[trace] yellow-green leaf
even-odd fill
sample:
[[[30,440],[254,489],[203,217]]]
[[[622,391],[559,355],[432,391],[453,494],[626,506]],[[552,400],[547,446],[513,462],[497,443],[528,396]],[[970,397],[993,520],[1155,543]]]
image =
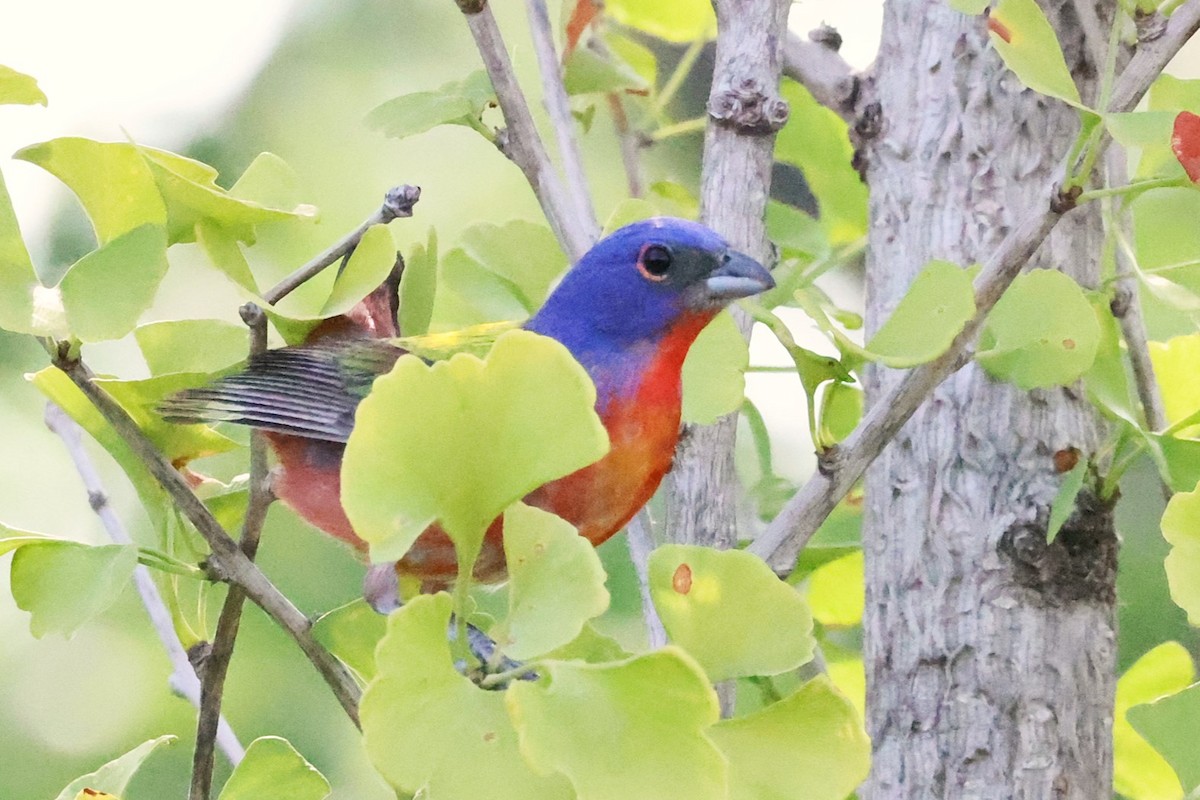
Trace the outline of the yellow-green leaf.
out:
[[[1168,424],[1173,424],[1193,416],[1200,410],[1200,332],[1176,337],[1164,342],[1149,342],[1150,355],[1154,366],[1154,371],[1163,395],[1163,402]],[[1180,435],[1194,434],[1197,430],[1194,425],[1179,431]]]
[[[811,614],[802,596],[793,587],[779,580],[762,560],[744,551],[719,551],[700,546],[666,545],[652,552],[649,565],[651,595],[671,641],[683,648],[701,664],[711,680],[718,681],[733,677],[777,674],[797,667],[811,659],[814,646]]]
[[[118,339],[133,330],[141,313],[149,307],[168,268],[166,255],[167,243],[164,229],[156,225],[143,225],[113,239],[82,258],[67,271],[58,287],[71,333],[85,342]]]
[[[1007,66],[1028,87],[1043,94],[1060,99],[1079,108],[1083,108],[1078,90],[1068,68],[1054,30],[1035,0],[1001,0],[991,10],[989,16],[989,28],[993,45]]]
[[[373,226],[366,231],[334,283],[331,293],[319,313],[322,318],[346,313],[364,297],[379,287],[395,265],[397,253],[390,229],[386,225],[379,224]]]
[[[20,333],[44,335],[53,327],[38,310],[42,295],[53,291],[42,286],[37,276],[25,245],[3,177],[0,172],[0,328]],[[53,294],[57,309],[56,316],[61,318],[61,301]]]
[[[30,630],[37,639],[52,632],[68,635],[110,607],[129,584],[137,561],[137,548],[132,545],[110,545],[94,546],[72,541],[46,539],[41,541],[30,541],[15,550],[11,567],[11,591],[17,606],[31,614]]]
[[[975,314],[973,279],[974,270],[961,268],[949,262],[935,260],[929,262],[917,276],[895,309],[867,344],[866,349],[877,356],[882,363],[895,368],[907,368],[932,360],[945,352],[964,326]]]
[[[545,682],[512,684],[507,692],[507,706],[520,737],[521,752],[532,765],[546,773],[560,772],[569,778],[579,800],[725,800],[727,771],[723,757],[704,733],[720,716],[716,697],[701,669],[683,651],[669,647],[621,662],[597,665],[574,662],[549,662],[544,667]]]
[[[1192,684],[1186,688],[1143,705],[1130,708],[1127,715],[1129,722],[1173,769],[1178,784],[1182,784],[1183,794],[1193,799],[1200,785],[1200,684]],[[1171,786],[1169,781],[1163,780],[1163,787]],[[1163,797],[1178,797],[1182,795],[1175,793]]]
[[[607,433],[594,411],[595,389],[585,371],[559,342],[519,329],[501,335],[485,360],[463,353],[429,366],[414,356],[402,357],[391,372],[377,380],[371,393],[358,408],[355,428],[348,443],[342,471],[342,501],[357,533],[369,543],[374,561],[399,560],[427,525],[439,520],[455,543],[461,565],[473,563],[488,525],[509,506],[542,484],[593,463],[608,450]]]
[[[378,772],[393,786],[412,795],[423,790],[429,798],[488,798],[492,800],[569,800],[573,797],[566,782],[559,776],[542,777],[531,770],[518,752],[517,735],[505,709],[503,694],[480,689],[456,671],[452,665],[447,634],[453,600],[445,594],[419,596],[388,617],[387,632],[377,651],[377,675],[365,691],[360,708],[365,747]]]
[[[686,356],[682,370],[682,417],[685,422],[711,424],[719,418],[740,408],[745,398],[745,382],[744,373],[749,363],[749,349],[730,313],[724,311],[702,330]]]
[[[604,7],[606,13],[619,23],[671,42],[686,43],[700,38],[711,39],[716,35],[716,21],[712,5],[708,0],[656,0],[650,3],[643,0],[609,0]]]
[[[1179,781],[1174,772],[1162,757],[1130,724],[1127,715],[1131,708],[1179,691],[1193,681],[1194,671],[1191,659],[1184,647],[1176,642],[1168,642],[1158,646],[1141,656],[1120,678],[1117,685],[1113,730],[1114,756],[1114,790],[1134,800],[1165,800],[1184,796]]]
[[[504,513],[504,546],[509,574],[509,614],[490,633],[508,656],[518,659],[528,659],[566,645],[578,637],[587,621],[603,613],[609,605],[609,595],[604,585],[606,575],[594,548],[571,524],[548,512],[518,503]]]
[[[0,105],[7,104],[30,105],[38,104],[44,106],[48,105],[47,97],[40,88],[35,78],[6,66],[0,64]]]
[[[1189,623],[1200,626],[1200,484],[1193,491],[1176,493],[1168,503],[1161,521],[1162,536],[1173,546],[1164,561],[1172,599],[1187,612]]]
[[[730,772],[729,800],[758,800],[768,798],[802,798],[806,800],[843,800],[866,778],[870,761],[870,743],[857,712],[850,701],[836,689],[825,676],[811,680],[791,695],[753,714],[719,722],[708,734],[728,759]]]
[[[253,741],[247,749],[244,758],[236,767],[219,795],[219,800],[262,800],[276,797],[280,800],[322,800],[331,792],[329,783],[287,740],[276,736],[264,736]]]
[[[386,631],[386,618],[374,610],[361,598],[323,614],[313,624],[313,634],[316,639],[365,681],[371,680],[376,674],[375,650]]]
[[[808,601],[814,618],[824,626],[846,626],[858,624],[861,620],[864,608],[864,567],[862,550],[858,550],[820,566],[808,577]]]
[[[162,736],[147,741],[121,756],[108,762],[98,769],[73,781],[59,793],[56,800],[75,800],[84,789],[89,789],[119,796],[123,794],[133,776],[153,751],[164,745],[172,743],[177,739],[173,736]]]

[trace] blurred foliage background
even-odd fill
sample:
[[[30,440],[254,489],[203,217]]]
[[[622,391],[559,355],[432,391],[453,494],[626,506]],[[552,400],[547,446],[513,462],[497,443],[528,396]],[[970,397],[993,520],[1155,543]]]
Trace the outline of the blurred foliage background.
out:
[[[202,127],[173,132],[187,144],[130,134],[149,145],[170,147],[212,164],[231,181],[264,149],[282,156],[299,175],[300,197],[322,209],[318,224],[262,230],[259,267],[282,276],[361,221],[395,183],[420,184],[425,191],[414,218],[391,225],[398,247],[407,253],[434,228],[444,251],[473,223],[542,218],[521,173],[472,130],[454,125],[401,141],[386,138],[362,123],[367,112],[388,98],[456,81],[479,67],[478,55],[456,8],[447,0],[313,0],[287,8],[278,44],[238,100]],[[153,736],[172,732],[181,741],[146,763],[128,793],[131,800],[183,796],[190,765],[195,710],[168,687],[169,668],[133,591],[100,620],[70,638],[32,639],[27,618],[9,600],[7,568],[0,571],[0,798],[51,798],[66,782]],[[266,733],[284,736],[331,780],[335,798],[365,800],[394,796],[368,764],[357,735],[308,662],[255,608],[247,613],[227,688],[225,712],[244,743]],[[0,519],[11,525],[99,543],[103,535],[61,444],[41,423],[44,401],[21,377],[46,365],[45,355],[31,340],[0,331]],[[1157,643],[1176,638],[1200,654],[1200,641],[1169,597],[1162,564],[1168,548],[1157,530],[1163,500],[1149,468],[1131,471],[1123,486],[1118,522],[1122,534],[1120,648],[1122,669]],[[266,571],[303,612],[315,615],[359,596],[362,567],[350,552],[306,526],[278,504],[270,514],[259,559]],[[240,297],[191,244],[171,249],[172,269],[143,321],[220,316],[236,322]],[[767,417],[780,473],[799,480],[811,466],[800,390],[794,375],[749,375],[748,391]],[[600,219],[626,195],[618,144],[602,108],[583,143]],[[90,228],[73,200],[61,201],[43,242],[33,247],[47,282],[94,246]],[[637,639],[639,602],[623,537],[602,548],[615,604],[606,619],[610,630]],[[701,134],[669,138],[643,151],[647,174],[694,187],[698,178]],[[536,67],[520,3],[494,5],[538,113]],[[155,537],[122,475],[99,448],[92,448],[117,508],[141,542]],[[138,350],[127,340],[90,347],[89,360],[96,369],[134,378],[146,374]],[[706,95],[704,58],[674,102],[673,116],[682,120],[700,115]],[[856,52],[869,53],[877,36],[878,3],[870,3],[871,13],[839,25]],[[780,169],[776,192],[800,206],[811,201],[797,172]],[[861,306],[855,275],[836,275],[827,290],[852,309]],[[834,3],[801,3],[793,28],[802,32]],[[1171,318],[1150,308],[1151,337],[1160,339],[1176,333]],[[767,342],[754,343],[753,364],[787,363]],[[144,22],[148,36],[170,37],[170,25],[187,25],[182,17]],[[657,45],[661,81],[684,49]],[[220,592],[214,592],[207,609],[210,633]],[[5,172],[36,171],[32,166],[4,161]],[[858,632],[850,626],[837,638],[852,647]],[[850,661],[841,682],[853,685],[858,670]],[[212,469],[230,476],[240,465],[218,462]],[[261,59],[261,54],[226,52],[227,58]],[[5,114],[38,114],[36,109],[8,109]],[[232,15],[217,30],[243,23]],[[59,129],[44,138],[81,132]],[[170,57],[161,46],[147,52]],[[1174,73],[1188,76],[1187,61]]]

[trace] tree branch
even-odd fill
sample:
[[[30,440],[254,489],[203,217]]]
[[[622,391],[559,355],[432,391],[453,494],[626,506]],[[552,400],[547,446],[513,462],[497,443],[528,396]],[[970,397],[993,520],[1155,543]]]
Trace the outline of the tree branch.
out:
[[[231,583],[223,605],[212,643],[203,660],[201,702],[198,715],[196,745],[194,750],[190,800],[206,800],[210,797],[214,765],[214,743],[220,719],[224,686],[236,641],[246,594],[242,587]],[[267,512],[274,498],[269,481],[266,442],[261,431],[253,430],[251,434],[250,447],[249,498],[239,543],[241,551],[250,562],[254,561]],[[241,315],[249,330],[249,353],[251,357],[265,352],[267,348],[266,314],[256,304],[249,303],[241,308]]]
[[[1006,237],[985,265],[975,282],[977,313],[942,356],[908,372],[871,410],[852,434],[828,456],[817,471],[749,548],[781,573],[790,572],[800,551],[838,503],[921,404],[943,380],[970,360],[970,350],[987,314],[1059,220],[1072,206],[1072,199],[1063,197],[1057,185],[1048,188],[1046,207],[1034,211]],[[1121,75],[1108,110],[1112,112],[1132,111],[1163,68],[1200,27],[1200,0],[1189,0],[1176,10],[1159,36],[1141,46]],[[1096,145],[1099,156],[1111,140],[1106,135]]]
[[[458,0],[497,96],[507,128],[499,140],[499,147],[523,172],[560,244],[572,262],[578,260],[590,247],[593,242],[589,224],[580,219],[553,167],[535,126],[526,100],[517,80],[499,28],[486,0]]]
[[[414,205],[418,202],[421,193],[420,186],[401,185],[388,190],[382,205],[358,227],[263,294],[263,299],[273,306],[297,288],[352,251],[369,228],[377,224],[386,224],[397,218],[412,216]]]
[[[533,43],[539,66],[543,90],[543,101],[554,128],[566,178],[566,188],[574,204],[575,214],[585,234],[593,241],[597,240],[599,231],[575,132],[575,121],[571,113],[568,97],[563,80],[559,59],[555,51],[551,24],[545,0],[526,0],[527,10]]]
[[[644,508],[627,524],[626,531],[631,560],[636,571],[642,602],[643,616],[646,627],[649,648],[654,651],[666,645],[667,639],[665,628],[653,603],[649,588],[648,559],[655,546],[652,530],[652,523],[648,511]]]
[[[171,615],[148,569],[139,563],[134,572],[133,581],[152,625],[168,657],[173,670],[169,679],[172,689],[192,703],[198,710],[201,706],[201,683],[175,630]],[[110,504],[108,495],[94,464],[84,448],[80,428],[58,405],[47,403],[44,419],[48,428],[62,440],[88,494],[89,502],[112,541],[117,544],[134,545],[132,538]],[[218,714],[215,730],[215,740],[231,765],[236,766],[244,757],[245,749],[226,720]]]
[[[778,95],[783,40],[789,3],[785,0],[719,0],[715,4],[718,26],[712,90],[710,94],[701,182],[700,219],[736,247],[768,264],[775,258],[765,232],[764,215],[771,179],[775,133],[786,121],[789,107]],[[667,530],[671,541],[730,547],[736,542],[737,483],[733,465],[733,446],[736,430],[736,414],[730,414],[710,426],[689,426],[682,437],[668,481]],[[737,308],[733,311],[744,336],[749,334],[750,321]]]
[[[830,35],[832,28],[822,28],[810,34],[810,41],[805,41],[793,33],[788,33],[784,43],[783,60],[783,74],[799,83],[807,89],[818,103],[833,111],[850,124],[855,122],[857,104],[860,94],[860,78],[832,45],[834,41],[840,42],[840,36],[835,41]]]
[[[291,636],[325,680],[353,723],[359,726],[357,707],[361,692],[350,674],[312,635],[310,622],[270,581],[246,556],[190,488],[180,474],[165,458],[118,403],[94,383],[91,370],[62,342],[53,356],[54,365],[64,372],[83,393],[138,457],[206,541],[212,551],[208,561],[210,569],[221,579],[237,585],[283,629]]]

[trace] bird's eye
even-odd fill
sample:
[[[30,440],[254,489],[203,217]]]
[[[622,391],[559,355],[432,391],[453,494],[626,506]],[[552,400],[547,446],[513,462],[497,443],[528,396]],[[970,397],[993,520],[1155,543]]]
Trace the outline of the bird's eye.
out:
[[[665,279],[673,261],[672,253],[666,246],[655,244],[643,246],[638,262],[638,267],[644,276],[653,281],[661,281]]]

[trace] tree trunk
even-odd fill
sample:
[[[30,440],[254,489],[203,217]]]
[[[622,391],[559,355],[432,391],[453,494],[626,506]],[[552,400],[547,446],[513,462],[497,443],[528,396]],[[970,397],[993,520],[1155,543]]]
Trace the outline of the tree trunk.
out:
[[[1025,392],[993,380],[972,364],[944,382],[868,472],[863,541],[866,561],[865,664],[874,759],[864,798],[1076,798],[1094,800],[1111,797],[1111,727],[1114,697],[1116,540],[1110,510],[1085,500],[1051,546],[1044,541],[1047,513],[1061,480],[1054,453],[1074,447],[1088,457],[1096,452],[1103,426],[1079,387]],[[886,9],[873,97],[881,104],[881,127],[865,151],[871,193],[867,325],[877,330],[923,265],[933,257],[967,265],[983,260],[1033,204],[1043,203],[1080,125],[1075,110],[1025,89],[989,46],[984,20],[956,13],[942,0],[891,0]],[[1096,284],[1103,233],[1098,213],[1090,205],[1067,216],[1033,258],[1031,268],[1060,268],[1087,286]],[[1093,97],[1109,10],[1081,9],[1090,16],[1081,23],[1071,0],[1042,0],[1086,100]],[[896,380],[898,372],[881,368],[868,375],[868,403]]]

